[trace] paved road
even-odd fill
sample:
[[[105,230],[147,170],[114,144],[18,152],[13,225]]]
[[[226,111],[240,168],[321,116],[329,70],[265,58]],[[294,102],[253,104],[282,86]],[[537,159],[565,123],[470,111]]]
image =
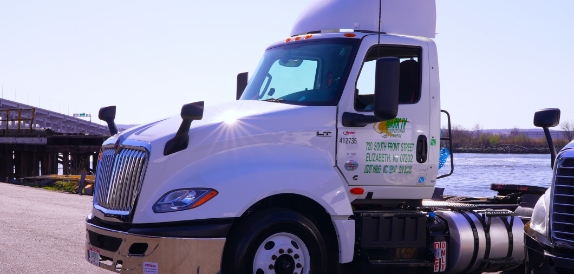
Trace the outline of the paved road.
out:
[[[7,184],[0,182],[0,273],[112,273],[93,266],[84,259],[85,230],[84,223],[85,216],[90,212],[93,197],[69,194]]]

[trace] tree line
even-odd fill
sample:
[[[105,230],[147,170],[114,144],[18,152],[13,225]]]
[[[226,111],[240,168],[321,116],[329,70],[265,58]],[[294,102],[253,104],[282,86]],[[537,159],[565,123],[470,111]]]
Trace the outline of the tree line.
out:
[[[508,134],[500,134],[489,132],[485,132],[480,124],[475,124],[472,128],[468,129],[456,124],[451,128],[452,146],[453,152],[466,153],[548,153],[548,146],[545,137],[530,137],[524,132],[517,128],[512,128]],[[574,139],[574,120],[570,121],[566,121],[560,124],[561,133],[559,138],[554,138],[553,141],[557,151]],[[448,136],[448,129],[442,128],[442,136]],[[442,146],[447,145],[444,142]]]

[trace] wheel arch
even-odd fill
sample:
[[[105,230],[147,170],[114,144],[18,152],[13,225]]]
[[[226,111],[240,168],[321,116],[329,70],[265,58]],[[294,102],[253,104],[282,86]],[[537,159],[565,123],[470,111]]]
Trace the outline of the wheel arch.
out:
[[[317,201],[309,197],[300,194],[290,193],[282,193],[266,197],[254,203],[246,209],[234,224],[231,230],[250,215],[258,211],[271,208],[281,208],[291,210],[304,216],[314,223],[324,237],[327,245],[330,250],[336,249],[338,252],[334,252],[330,255],[338,257],[335,259],[341,263],[348,262],[352,260],[354,249],[354,220],[349,219],[350,216],[332,216],[326,208]]]

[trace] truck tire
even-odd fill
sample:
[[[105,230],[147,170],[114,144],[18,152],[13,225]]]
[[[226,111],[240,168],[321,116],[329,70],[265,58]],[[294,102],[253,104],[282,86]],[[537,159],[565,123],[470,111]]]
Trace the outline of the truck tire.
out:
[[[323,237],[316,225],[306,217],[296,212],[286,209],[266,209],[257,212],[241,221],[231,234],[226,245],[221,266],[222,274],[241,273],[265,274],[274,273],[279,274],[294,273],[301,274],[332,273],[338,262],[330,263],[328,251]]]

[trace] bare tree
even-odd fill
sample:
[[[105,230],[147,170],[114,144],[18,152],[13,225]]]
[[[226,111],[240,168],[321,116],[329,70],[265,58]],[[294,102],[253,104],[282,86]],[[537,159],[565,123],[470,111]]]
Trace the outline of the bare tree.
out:
[[[569,140],[573,140],[574,138],[574,120],[570,120],[572,121],[565,121],[560,124],[560,127],[563,131],[566,139]]]
[[[520,129],[516,126],[513,128],[512,128],[509,134],[509,136],[513,137],[517,137],[521,135]]]
[[[472,127],[471,131],[472,135],[476,138],[480,138],[481,133],[482,135],[483,127],[478,123],[477,123]]]

